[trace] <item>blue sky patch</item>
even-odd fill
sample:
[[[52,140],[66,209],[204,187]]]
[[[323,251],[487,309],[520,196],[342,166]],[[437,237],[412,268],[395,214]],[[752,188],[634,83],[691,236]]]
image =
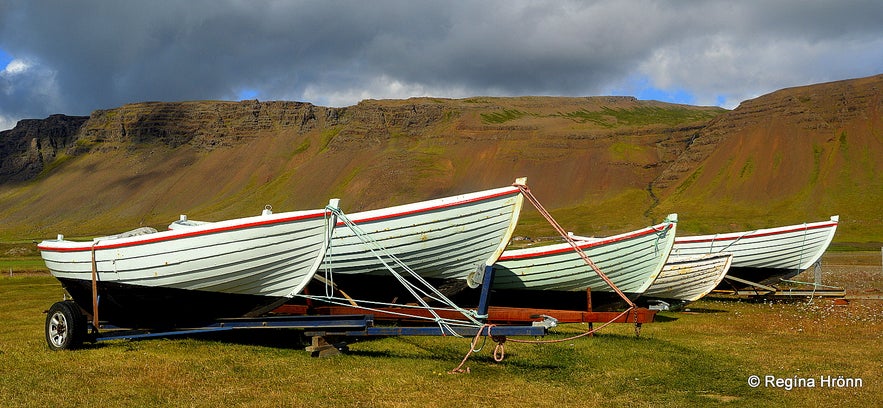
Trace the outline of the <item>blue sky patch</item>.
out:
[[[258,95],[258,94],[257,90],[251,89],[243,89],[238,92],[238,100],[246,100],[257,99]]]
[[[8,64],[13,60],[12,56],[7,53],[2,49],[0,49],[0,70],[5,69]]]

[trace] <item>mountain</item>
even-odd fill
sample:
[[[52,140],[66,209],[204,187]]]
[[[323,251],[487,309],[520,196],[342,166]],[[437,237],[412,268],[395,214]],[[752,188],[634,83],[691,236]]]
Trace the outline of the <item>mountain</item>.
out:
[[[322,207],[333,197],[339,197],[345,213],[507,185],[517,177],[526,176],[531,190],[565,228],[586,235],[605,235],[645,226],[672,212],[680,213],[679,231],[699,233],[821,220],[840,213],[839,241],[883,241],[878,205],[883,202],[883,179],[878,158],[883,157],[883,138],[879,124],[881,76],[785,89],[743,103],[734,110],[643,101],[628,97],[478,97],[462,99],[418,98],[403,100],[367,100],[351,107],[333,108],[283,101],[244,101],[144,102],[94,112],[89,118],[54,115],[44,120],[21,121],[14,129],[0,133],[0,217],[5,220],[0,239],[45,238],[60,233],[70,236],[101,235],[147,225],[162,228],[183,213],[192,219],[213,220],[259,214],[268,203],[277,211]],[[518,233],[550,235],[543,221],[535,211],[525,211]]]
[[[711,120],[674,164],[667,169],[654,184],[654,192],[663,199],[654,212],[678,211],[685,221],[694,218],[703,219],[690,226],[704,233],[719,231],[728,221],[739,224],[731,228],[737,231],[775,225],[825,219],[830,215],[840,214],[841,220],[835,240],[883,242],[883,134],[883,74],[872,77],[785,89],[744,102],[734,110]]]

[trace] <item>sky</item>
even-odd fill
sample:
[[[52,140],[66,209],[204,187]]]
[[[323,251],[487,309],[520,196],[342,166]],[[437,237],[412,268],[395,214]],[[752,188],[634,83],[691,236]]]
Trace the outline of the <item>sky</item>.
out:
[[[146,1],[0,0],[0,130],[12,128],[19,119],[41,119],[53,114],[84,115],[134,102],[205,100],[291,100],[336,107],[351,106],[364,99],[402,99],[421,96],[457,98],[476,96],[589,96],[620,95],[695,105],[714,105],[732,109],[743,101],[784,88],[883,74],[883,0],[732,0],[722,1],[604,0],[592,1],[458,0],[430,1],[352,0],[304,1],[158,0]]]

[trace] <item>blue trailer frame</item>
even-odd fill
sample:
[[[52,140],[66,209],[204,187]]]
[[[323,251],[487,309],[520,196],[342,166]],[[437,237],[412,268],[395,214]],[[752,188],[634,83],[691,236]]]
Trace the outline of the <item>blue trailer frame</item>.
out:
[[[444,325],[424,326],[374,326],[374,314],[333,315],[283,315],[218,319],[209,324],[198,327],[156,331],[126,329],[108,325],[96,327],[77,310],[71,315],[66,317],[60,327],[54,326],[54,333],[50,333],[50,320],[53,316],[53,310],[69,308],[77,308],[76,305],[62,305],[71,301],[57,302],[48,312],[46,327],[46,335],[50,348],[57,349],[78,348],[84,340],[93,342],[117,340],[137,340],[181,336],[237,330],[258,329],[284,329],[303,330],[305,335],[316,337],[425,336],[460,336],[464,337],[480,335],[497,337],[516,336],[545,336],[549,327],[555,324],[535,324],[528,326],[493,325],[471,326]],[[488,314],[490,289],[492,285],[494,272],[492,266],[485,266],[477,314],[478,321],[486,322]],[[50,339],[52,335],[65,337],[61,341]]]

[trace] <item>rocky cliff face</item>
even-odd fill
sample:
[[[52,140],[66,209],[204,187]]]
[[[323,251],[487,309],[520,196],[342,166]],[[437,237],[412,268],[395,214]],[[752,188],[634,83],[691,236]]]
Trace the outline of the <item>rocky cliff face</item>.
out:
[[[365,101],[354,107],[344,108],[319,107],[308,103],[284,101],[264,101],[250,100],[241,102],[207,101],[171,103],[167,102],[150,102],[130,104],[114,109],[97,110],[89,117],[53,115],[46,119],[22,120],[14,129],[0,133],[0,182],[28,180],[38,175],[46,163],[50,163],[61,154],[78,155],[94,150],[117,149],[127,145],[161,144],[173,148],[187,145],[207,151],[220,147],[232,147],[274,132],[289,132],[303,134],[336,128],[334,149],[351,148],[368,143],[378,144],[394,135],[419,135],[445,115],[445,105],[417,103],[395,106],[378,101]]]
[[[141,144],[148,143],[160,143],[173,148],[184,145],[191,145],[201,149],[210,150],[216,147],[235,145],[269,132],[291,129],[301,134],[324,126],[328,118],[333,125],[336,116],[335,109],[318,107],[308,103],[278,101],[264,102],[254,100],[237,102],[183,102],[179,103],[151,102],[126,105],[116,109],[94,111],[78,136],[86,143],[116,142]]]
[[[33,119],[19,121],[14,129],[0,132],[0,184],[7,182],[19,182],[34,178],[43,170],[47,163],[51,163],[73,145],[77,139],[78,132],[89,117],[58,115],[52,115],[43,120]]]

